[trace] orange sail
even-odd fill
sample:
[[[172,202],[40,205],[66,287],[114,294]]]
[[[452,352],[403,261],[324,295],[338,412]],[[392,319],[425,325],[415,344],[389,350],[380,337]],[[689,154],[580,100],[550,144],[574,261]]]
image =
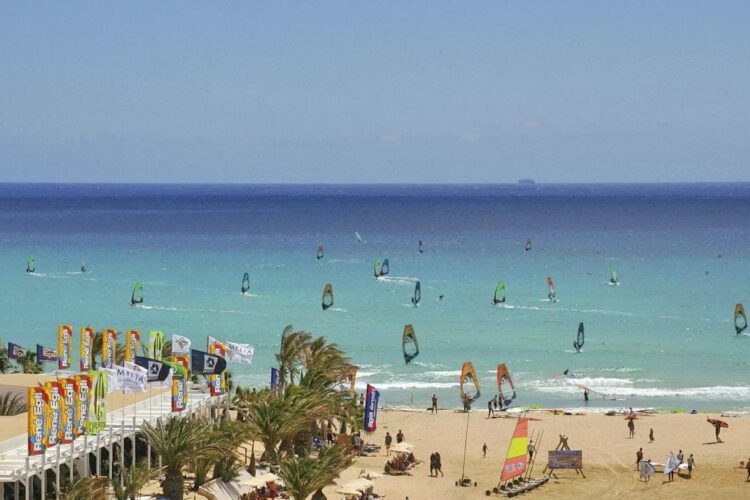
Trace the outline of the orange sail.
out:
[[[460,384],[460,389],[462,400],[470,404],[477,400],[480,396],[480,389],[478,377],[472,363],[468,361],[463,363],[461,371]],[[474,393],[472,394],[469,387],[465,390],[464,386],[470,382],[474,385]]]
[[[520,417],[517,422],[502,471],[501,482],[508,481],[525,473],[527,466],[528,432],[528,419],[524,417]]]
[[[509,406],[516,398],[516,393],[513,382],[508,369],[504,363],[500,363],[497,368],[497,385],[499,394],[504,406]]]

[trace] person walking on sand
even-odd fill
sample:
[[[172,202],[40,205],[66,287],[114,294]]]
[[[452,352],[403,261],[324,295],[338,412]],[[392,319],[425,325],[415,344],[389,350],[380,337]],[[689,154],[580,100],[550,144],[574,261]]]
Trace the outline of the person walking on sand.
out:
[[[488,447],[486,441],[483,445],[482,449],[483,453],[483,458],[486,458],[486,454],[488,450]]]
[[[529,458],[529,462],[531,462],[533,458],[533,456],[536,450],[534,445],[532,441],[529,441],[529,443],[527,447],[527,450]]]
[[[393,439],[389,432],[387,432],[385,438],[385,443],[386,453],[388,457],[389,455],[389,451],[392,443],[392,439]]]
[[[649,442],[653,442],[655,441],[653,428],[650,428],[649,435]]]
[[[687,460],[688,470],[688,477],[692,477],[692,470],[695,465],[695,461],[692,453],[690,455]]]
[[[636,456],[636,470],[638,470],[640,466],[640,463],[643,459],[643,451],[642,447],[637,451]]]
[[[430,455],[430,477],[434,477],[433,474],[435,470],[436,462],[435,452]]]
[[[494,401],[490,400],[488,402],[488,419],[494,417],[493,402]]]
[[[684,456],[682,451],[681,449],[678,451],[677,458],[680,466],[682,464],[684,460]]]
[[[722,443],[722,441],[719,436],[721,427],[719,421],[715,421],[710,423],[715,427],[715,432],[716,442],[718,443]]]
[[[442,478],[444,475],[442,469],[441,457],[440,456],[439,452],[436,452],[436,471],[439,472],[440,472]]]
[[[402,443],[404,440],[404,435],[401,430],[400,428],[399,430],[396,437],[397,441],[397,443]]]
[[[437,412],[438,406],[438,399],[434,393],[432,396],[432,400],[431,413],[434,414]]]
[[[747,475],[746,482],[749,481],[750,481],[750,458],[748,458],[748,460],[746,464]]]
[[[635,428],[634,419],[630,418],[628,420],[629,438],[633,439],[635,435]]]

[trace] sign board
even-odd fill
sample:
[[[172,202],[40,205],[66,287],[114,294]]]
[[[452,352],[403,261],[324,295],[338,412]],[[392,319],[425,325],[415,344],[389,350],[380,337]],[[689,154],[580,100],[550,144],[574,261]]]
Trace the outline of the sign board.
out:
[[[583,469],[582,460],[582,450],[557,450],[555,451],[549,451],[548,462],[548,467],[551,469]]]

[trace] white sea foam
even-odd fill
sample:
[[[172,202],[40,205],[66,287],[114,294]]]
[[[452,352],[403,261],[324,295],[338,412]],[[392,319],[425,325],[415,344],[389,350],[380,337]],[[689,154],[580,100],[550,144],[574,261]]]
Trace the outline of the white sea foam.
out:
[[[390,381],[388,382],[378,382],[373,384],[376,388],[385,390],[388,389],[441,389],[459,387],[459,382],[452,383],[430,382],[406,381]],[[367,384],[357,382],[355,386],[358,389],[365,389]]]

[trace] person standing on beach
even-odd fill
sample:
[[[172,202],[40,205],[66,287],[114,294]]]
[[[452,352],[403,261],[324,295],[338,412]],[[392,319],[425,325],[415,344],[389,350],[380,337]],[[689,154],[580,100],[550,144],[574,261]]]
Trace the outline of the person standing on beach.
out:
[[[493,403],[494,410],[498,410],[498,397],[499,396],[495,395],[492,401]]]
[[[397,439],[397,443],[402,443],[404,440],[404,435],[401,430],[400,428],[399,431],[397,434],[396,439]]]
[[[680,465],[682,464],[684,460],[684,456],[682,451],[681,449],[678,451],[677,458]]]
[[[750,481],[750,458],[748,458],[748,460],[746,464],[747,475],[746,482],[749,481]]]
[[[633,439],[635,435],[635,427],[634,420],[633,418],[629,418],[628,420],[629,438]]]
[[[483,453],[483,458],[486,458],[486,454],[488,450],[488,447],[486,441],[483,445],[482,449]]]
[[[715,421],[711,423],[714,425],[715,429],[716,442],[718,443],[722,443],[722,441],[719,436],[721,427],[719,421]]]
[[[533,458],[533,456],[536,450],[534,445],[532,441],[529,441],[529,443],[527,447],[527,450],[529,458],[529,462],[531,462]]]
[[[467,394],[463,394],[462,396],[462,400],[464,409],[464,412],[468,413],[470,410],[469,398]]]
[[[640,463],[643,459],[643,451],[640,447],[636,454],[636,470],[638,470],[640,465]]]
[[[649,435],[649,442],[653,442],[655,441],[653,428],[650,428]]]
[[[442,469],[441,458],[439,452],[436,452],[436,472],[440,472],[442,478],[444,475]]]
[[[392,443],[392,437],[389,432],[387,432],[385,438],[385,445],[387,457],[389,455],[389,451]]]
[[[431,413],[436,413],[438,408],[438,399],[434,393],[432,396],[432,402]]]
[[[490,399],[488,402],[488,419],[494,416],[493,403],[492,399],[491,401]]]
[[[432,477],[436,467],[436,455],[437,454],[433,453],[430,456],[430,477]]]
[[[688,477],[692,477],[692,470],[695,465],[695,462],[692,454],[691,453],[687,460],[688,470]]]

